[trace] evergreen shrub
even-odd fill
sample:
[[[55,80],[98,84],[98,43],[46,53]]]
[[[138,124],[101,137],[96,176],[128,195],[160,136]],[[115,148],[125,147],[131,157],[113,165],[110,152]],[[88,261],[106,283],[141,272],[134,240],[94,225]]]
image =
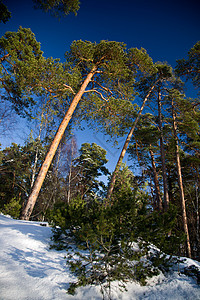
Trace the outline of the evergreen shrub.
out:
[[[171,256],[164,255],[163,251],[166,240],[168,244],[173,243],[173,248],[179,241],[178,237],[174,238],[173,229],[175,222],[176,214],[165,214],[159,216],[152,212],[147,202],[147,198],[144,194],[139,200],[136,196],[136,193],[130,188],[126,189],[121,189],[116,199],[109,205],[103,202],[93,201],[88,202],[79,198],[68,204],[64,204],[57,205],[51,213],[51,218],[54,224],[54,239],[53,247],[67,250],[66,260],[67,264],[71,271],[77,278],[77,282],[72,282],[69,286],[68,293],[75,294],[76,288],[80,286],[91,285],[97,285],[101,286],[102,294],[110,299],[112,291],[111,283],[115,281],[119,282],[121,288],[125,288],[126,282],[134,280],[143,285],[146,284],[147,279],[162,272],[167,272],[170,267]],[[157,249],[156,244],[162,248]]]
[[[21,199],[17,199],[16,197],[13,197],[10,201],[9,203],[5,204],[2,210],[2,213],[6,215],[10,215],[12,217],[17,219],[18,217],[19,219],[21,209],[21,205],[20,203]]]

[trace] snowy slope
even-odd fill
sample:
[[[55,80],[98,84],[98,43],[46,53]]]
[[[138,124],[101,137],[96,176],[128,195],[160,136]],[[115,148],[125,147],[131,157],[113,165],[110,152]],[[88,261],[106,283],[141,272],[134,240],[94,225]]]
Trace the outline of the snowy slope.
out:
[[[98,287],[87,287],[78,289],[78,293],[73,297],[65,293],[69,283],[75,279],[67,270],[64,259],[65,251],[61,251],[49,250],[49,245],[51,234],[51,228],[41,226],[36,222],[31,222],[15,220],[7,216],[0,215],[0,300],[67,300],[71,299],[76,300],[100,300],[102,297]],[[179,275],[176,271],[167,278],[162,275],[150,280],[148,287],[142,287],[135,283],[130,283],[127,285],[128,291],[121,293],[116,287],[113,294],[113,299],[128,300],[141,300],[145,299],[156,300],[180,300],[185,299],[200,300],[200,287],[196,284],[195,280],[184,275]],[[188,259],[181,267],[188,265],[195,265],[200,267],[200,263]]]

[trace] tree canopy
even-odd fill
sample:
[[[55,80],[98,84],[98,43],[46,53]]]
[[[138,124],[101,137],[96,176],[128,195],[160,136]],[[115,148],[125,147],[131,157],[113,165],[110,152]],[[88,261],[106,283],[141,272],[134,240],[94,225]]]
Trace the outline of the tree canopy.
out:
[[[73,42],[65,54],[65,61],[61,63],[59,59],[45,58],[38,42],[30,29],[20,27],[17,32],[7,32],[0,40],[0,74],[1,104],[23,117],[29,116],[29,121],[34,119],[37,126],[37,136],[30,135],[24,146],[14,144],[0,152],[0,161],[1,211],[11,213],[17,218],[20,213],[22,219],[36,218],[41,220],[51,218],[66,225],[65,217],[78,209],[83,212],[85,218],[91,209],[97,208],[103,214],[95,217],[104,219],[104,211],[109,220],[109,226],[115,226],[116,219],[112,215],[112,209],[122,210],[123,202],[129,207],[133,204],[134,221],[129,215],[129,225],[144,218],[153,226],[157,214],[166,221],[174,208],[173,215],[170,220],[170,226],[163,225],[167,233],[172,232],[174,237],[178,231],[185,234],[187,243],[183,250],[190,256],[195,255],[194,247],[199,247],[199,154],[199,99],[188,98],[183,94],[184,84],[177,75],[184,79],[191,79],[195,87],[199,88],[199,42],[188,53],[188,58],[177,62],[176,72],[165,62],[154,63],[145,49],[129,48],[122,42],[101,40],[99,43],[79,40]],[[108,175],[106,151],[94,143],[83,143],[78,152],[75,140],[69,142],[72,128],[83,122],[93,130],[98,130],[107,135],[114,145],[117,138],[123,138],[125,142],[114,171],[107,183],[101,181],[98,177]],[[129,168],[122,164],[126,149],[133,164],[138,164],[142,170],[142,174],[133,174]],[[126,230],[125,225],[116,225],[116,231]],[[115,216],[120,216],[121,224],[125,224],[125,220],[118,210]],[[143,231],[140,221],[138,231],[143,237]],[[156,218],[157,225],[163,223]],[[100,230],[97,234],[106,232]],[[2,120],[6,114],[1,115]]]
[[[33,0],[33,1],[35,4],[35,8],[38,8],[44,10],[45,12],[49,12],[53,15],[57,17],[65,16],[69,14],[69,13],[73,13],[76,15],[80,7],[80,1],[78,0]]]

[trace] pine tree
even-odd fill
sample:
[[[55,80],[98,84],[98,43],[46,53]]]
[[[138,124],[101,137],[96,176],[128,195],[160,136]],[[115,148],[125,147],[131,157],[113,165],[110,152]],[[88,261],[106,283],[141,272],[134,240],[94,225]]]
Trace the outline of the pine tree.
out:
[[[180,94],[176,91],[171,91],[170,95],[168,96],[171,98],[172,114],[173,133],[174,137],[175,145],[175,152],[177,168],[178,180],[180,195],[182,210],[183,224],[184,230],[186,237],[187,247],[187,251],[188,257],[192,258],[191,257],[191,248],[189,235],[188,226],[187,216],[186,212],[185,197],[184,193],[182,177],[181,166],[179,151],[178,139],[177,120],[176,113],[174,105],[174,98],[180,97]]]
[[[123,44],[115,42],[107,42],[103,41],[98,44],[95,44],[88,42],[77,41],[72,44],[71,50],[67,55],[68,58],[82,73],[84,80],[71,103],[67,112],[61,124],[60,125],[46,157],[34,186],[26,207],[23,212],[22,219],[29,219],[31,213],[36,201],[41,187],[56,150],[75,109],[85,92],[98,96],[96,102],[99,98],[104,100],[111,94],[115,95],[115,98],[123,99],[124,94],[129,90],[132,85],[132,79],[130,76],[130,70],[126,64],[125,46]],[[91,84],[91,89],[86,91],[86,88]],[[120,81],[124,82],[123,87],[119,85]]]
[[[184,77],[189,80],[192,80],[193,85],[199,89],[200,85],[200,76],[199,72],[200,66],[200,41],[199,41],[189,50],[187,59],[181,59],[177,60],[176,73],[180,76]]]
[[[141,118],[135,131],[129,146],[128,153],[130,157],[133,161],[137,159],[140,166],[144,169],[146,174],[151,182],[151,175],[153,172],[154,190],[152,193],[153,199],[153,205],[154,209],[158,209],[161,213],[163,209],[162,196],[160,186],[161,185],[160,181],[160,177],[159,173],[161,172],[160,168],[160,164],[158,164],[159,158],[159,148],[158,144],[159,140],[159,132],[157,127],[155,126],[156,122],[156,118],[152,114],[146,113]],[[155,197],[154,195],[155,192]]]
[[[116,175],[120,167],[120,165],[127,149],[130,140],[133,133],[147,101],[147,100],[151,100],[154,95],[154,88],[157,92],[157,99],[159,115],[160,133],[160,147],[162,155],[163,176],[164,188],[164,206],[166,210],[170,202],[169,201],[167,186],[166,169],[165,165],[164,150],[162,133],[161,110],[161,102],[160,95],[159,86],[165,84],[172,76],[172,68],[165,64],[157,64],[151,66],[151,71],[149,76],[146,76],[141,79],[141,82],[138,82],[139,90],[142,91],[141,96],[146,92],[147,93],[143,98],[143,102],[138,114],[132,127],[127,137],[122,150],[115,169],[112,176],[113,178],[111,181],[107,197],[110,198],[113,190],[115,181]]]
[[[0,40],[0,78],[1,98],[10,102],[17,113],[21,115],[25,114],[30,113],[29,109],[34,103],[33,99],[29,96],[31,95],[30,91],[36,87],[38,83],[42,66],[44,62],[43,54],[40,48],[40,44],[36,40],[34,35],[30,29],[24,29],[21,26],[17,32],[7,32]]]

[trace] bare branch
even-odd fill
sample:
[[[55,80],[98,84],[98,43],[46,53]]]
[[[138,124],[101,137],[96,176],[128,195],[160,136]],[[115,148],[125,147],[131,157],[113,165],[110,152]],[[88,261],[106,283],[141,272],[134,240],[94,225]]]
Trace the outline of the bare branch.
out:
[[[65,84],[63,84],[63,86],[70,90],[74,95],[75,93],[71,86],[69,86]]]
[[[10,56],[9,52],[8,54],[7,54],[0,58],[0,60],[1,62],[5,60],[6,58]]]
[[[101,93],[95,89],[90,89],[92,90],[86,90],[85,93],[90,92],[94,92],[98,94],[99,94],[102,99],[103,100],[107,102],[108,102],[108,99],[105,98],[102,94],[103,93]]]

